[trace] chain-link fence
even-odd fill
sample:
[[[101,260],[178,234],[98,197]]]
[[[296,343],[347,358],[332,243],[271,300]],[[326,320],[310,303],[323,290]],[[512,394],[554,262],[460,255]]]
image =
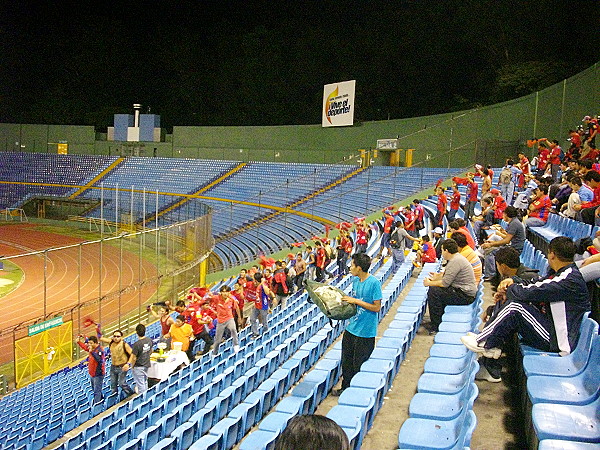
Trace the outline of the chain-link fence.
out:
[[[20,307],[3,317],[3,327],[0,331],[0,363],[10,362],[15,341],[27,335],[30,326],[55,317],[62,317],[63,322],[73,321],[73,335],[95,333],[93,323],[101,323],[103,329],[121,328],[125,332],[133,330],[139,321],[147,318],[147,304],[166,300],[176,300],[181,292],[190,286],[198,283],[200,275],[199,264],[208,257],[213,247],[211,228],[213,214],[209,212],[200,217],[157,228],[126,231],[120,224],[95,221],[90,232],[91,223],[86,219],[72,222],[71,236],[81,233],[91,233],[101,238],[3,258],[23,270],[25,274],[19,287],[2,299]],[[17,227],[7,227],[4,232],[9,233],[13,228],[18,232]]]

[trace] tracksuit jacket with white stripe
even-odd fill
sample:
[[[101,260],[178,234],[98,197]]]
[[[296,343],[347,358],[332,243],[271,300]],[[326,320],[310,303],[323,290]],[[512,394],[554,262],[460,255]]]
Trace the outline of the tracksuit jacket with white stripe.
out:
[[[540,305],[544,303],[550,304],[546,312],[552,319],[555,335],[550,338],[555,340],[561,354],[568,354],[575,348],[579,335],[580,327],[584,312],[592,310],[586,283],[577,267],[574,263],[560,269],[557,273],[550,269],[547,276],[529,282],[525,281],[521,284],[512,284],[507,290],[507,300]]]

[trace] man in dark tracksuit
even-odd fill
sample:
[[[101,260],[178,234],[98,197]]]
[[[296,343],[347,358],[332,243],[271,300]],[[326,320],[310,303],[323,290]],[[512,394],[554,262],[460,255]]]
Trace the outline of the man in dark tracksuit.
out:
[[[473,351],[495,359],[500,357],[502,345],[517,332],[520,336],[523,343],[547,352],[557,352],[562,356],[569,354],[576,346],[584,313],[591,309],[586,283],[573,261],[575,246],[571,239],[564,237],[557,237],[551,241],[548,249],[549,275],[529,283],[521,280],[518,284],[511,278],[502,281],[497,292],[505,292],[507,302],[493,320],[489,321],[479,335],[469,334],[461,338],[462,343]]]

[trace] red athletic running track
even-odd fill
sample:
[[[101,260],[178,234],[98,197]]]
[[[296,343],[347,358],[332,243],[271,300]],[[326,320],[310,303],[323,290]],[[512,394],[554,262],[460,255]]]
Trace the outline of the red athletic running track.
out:
[[[54,252],[48,252],[46,271],[46,314],[66,310],[99,296],[99,280],[102,276],[102,295],[119,290],[119,275],[120,248],[105,243],[102,247],[102,271],[99,262],[99,245],[82,245],[81,270],[78,272],[79,246]],[[42,255],[36,255],[11,259],[24,271],[24,279],[19,288],[0,299],[0,332],[20,323],[44,316],[44,259]],[[0,255],[8,256],[84,242],[80,239],[36,230],[35,225],[27,224],[0,226]],[[123,250],[120,287],[123,288],[142,280],[156,276],[156,266],[142,259],[140,276],[140,261],[137,255]],[[156,285],[151,284],[138,290],[121,295],[121,315],[137,309],[141,298],[143,304],[156,292]],[[111,296],[102,302],[102,323],[114,322],[118,317],[119,296]],[[0,340],[0,364],[13,360],[12,335],[1,335]],[[80,316],[81,321],[88,317],[98,320],[98,303],[82,309]],[[78,315],[74,314],[73,332],[93,332],[89,328],[84,330],[82,324],[77,322]],[[78,273],[80,273],[81,296],[78,300]],[[70,320],[70,314],[65,314],[65,320]],[[27,333],[20,332],[17,337],[21,337]]]

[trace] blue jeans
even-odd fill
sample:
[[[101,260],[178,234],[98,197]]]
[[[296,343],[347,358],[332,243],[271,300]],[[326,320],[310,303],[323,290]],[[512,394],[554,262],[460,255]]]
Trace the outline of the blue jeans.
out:
[[[402,248],[392,248],[392,256],[393,260],[392,267],[391,269],[394,274],[398,269],[404,262],[405,260],[405,256],[404,249]]]
[[[98,376],[90,377],[91,385],[93,393],[94,399],[94,404],[101,403],[103,400],[102,389],[103,375]]]
[[[253,308],[251,313],[250,318],[251,329],[254,336],[259,336],[258,329],[258,323],[260,322],[263,326],[264,329],[261,331],[265,332],[268,331],[268,310],[260,310],[256,308]]]
[[[142,394],[148,389],[147,378],[148,380],[147,372],[147,368],[140,366],[136,366],[131,369],[134,382],[137,389],[138,396]]]
[[[122,370],[122,366],[117,366],[111,365],[110,371],[110,375],[111,393],[117,393],[119,386],[127,396],[132,395],[134,392],[125,380],[126,376],[126,372]]]

